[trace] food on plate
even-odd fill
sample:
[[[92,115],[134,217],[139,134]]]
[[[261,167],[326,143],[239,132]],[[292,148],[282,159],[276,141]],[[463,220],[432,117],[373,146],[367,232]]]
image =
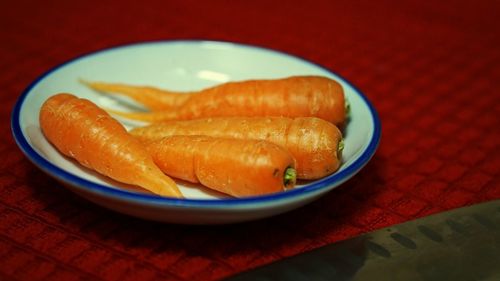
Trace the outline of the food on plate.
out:
[[[90,101],[70,94],[61,93],[48,98],[41,107],[39,118],[41,129],[46,138],[63,154],[75,159],[84,166],[120,182],[135,185],[143,188],[158,195],[174,197],[183,197],[175,182],[161,171],[154,163],[151,156],[142,143],[128,133],[122,125],[103,110]]]
[[[75,159],[82,165],[120,182],[135,185],[162,196],[183,197],[173,178],[200,184],[217,191],[236,197],[255,196],[283,191],[294,187],[297,179],[312,180],[323,178],[338,170],[342,162],[343,138],[341,130],[346,123],[348,108],[341,85],[330,78],[318,76],[292,76],[279,79],[258,79],[230,82],[197,91],[185,92],[175,92],[147,86],[81,81],[91,88],[100,92],[124,96],[143,104],[150,112],[126,112],[103,109],[88,100],[79,98],[71,94],[61,93],[47,99],[40,110],[40,124],[43,134],[61,153]],[[146,126],[133,128],[129,131],[108,113],[135,120],[153,123]]]
[[[288,150],[296,160],[297,179],[318,179],[333,173],[339,168],[341,161],[341,152],[343,147],[342,134],[336,126],[322,119],[314,117],[300,117],[296,118],[276,117],[221,117],[219,118],[209,118],[175,121],[166,121],[132,129],[129,133],[142,141],[158,140],[168,136],[179,135],[204,135],[216,137],[225,137],[241,139],[250,139],[265,140],[281,146]]]
[[[109,112],[130,119],[149,122],[155,122],[169,120],[181,120],[210,117],[248,116],[318,117],[339,126],[343,126],[346,119],[346,104],[342,86],[334,80],[326,77],[318,76],[292,76],[287,78],[275,79],[259,79],[229,82],[194,92],[173,92],[147,87],[134,87],[121,84],[115,84],[84,82],[93,89],[103,92],[127,96],[149,107],[153,111],[147,112],[124,112],[109,110]]]
[[[245,139],[223,138],[198,135],[185,136],[175,135],[144,143],[151,154],[154,161],[165,174],[194,183],[198,183],[215,190],[237,197],[253,196],[273,193],[292,188],[295,184],[295,178],[294,159],[288,151],[277,145],[266,141]]]

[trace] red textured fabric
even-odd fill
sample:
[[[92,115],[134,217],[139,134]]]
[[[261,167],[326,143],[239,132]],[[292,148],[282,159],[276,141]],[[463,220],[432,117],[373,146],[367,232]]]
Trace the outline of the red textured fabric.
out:
[[[500,137],[499,133],[500,97],[498,86],[500,75],[500,29],[498,23],[499,2],[492,0],[470,1],[337,1],[321,0],[288,2],[255,0],[251,1],[130,1],[36,1],[19,0],[0,2],[0,132],[3,137],[0,150],[0,280],[214,280],[372,230],[454,208],[500,198]],[[370,163],[354,178],[312,204],[280,216],[253,222],[223,226],[181,226],[148,222],[107,211],[74,195],[32,165],[17,148],[11,136],[9,117],[15,101],[30,82],[49,69],[74,57],[100,49],[127,43],[171,39],[205,39],[231,41],[268,47],[303,57],[340,74],[357,86],[373,102],[382,120],[382,138],[379,149]]]

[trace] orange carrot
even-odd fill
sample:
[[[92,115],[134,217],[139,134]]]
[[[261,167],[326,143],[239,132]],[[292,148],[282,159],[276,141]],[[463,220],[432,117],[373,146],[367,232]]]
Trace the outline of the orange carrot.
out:
[[[165,175],[161,171],[154,163],[151,157],[140,141],[128,134],[124,127],[107,113],[88,100],[78,98],[70,94],[57,94],[46,100],[41,109],[39,118],[42,131],[46,138],[63,154],[75,159],[82,165],[120,182],[139,186],[156,194],[164,196],[183,197],[174,181]]]
[[[284,117],[228,117],[226,118],[210,118],[180,121],[167,121],[133,129],[129,132],[142,141],[157,140],[167,136],[176,135],[207,135],[217,137],[228,137],[242,139],[255,139],[269,141],[288,149],[296,160],[297,178],[302,179],[318,179],[334,172],[338,169],[341,162],[341,151],[343,147],[342,134],[336,126],[324,120],[313,117],[305,117],[292,119]]]
[[[119,83],[89,82],[91,81],[80,80],[82,83],[95,90],[104,93],[109,93],[128,97],[140,103],[151,110],[160,110],[178,106],[185,102],[189,97],[190,93],[186,92],[181,93],[177,92],[169,91],[148,86],[136,86]]]
[[[108,112],[127,118],[141,121],[154,122],[169,120],[181,120],[210,117],[249,116],[319,117],[340,126],[345,122],[346,114],[344,94],[341,85],[335,81],[326,77],[316,76],[293,76],[287,78],[263,80],[250,80],[226,83],[196,92],[191,92],[185,100],[172,98],[175,93],[169,92],[165,94],[155,91],[148,93],[143,97],[139,94],[140,89],[133,89],[106,85],[89,83],[89,85],[102,90],[111,90],[133,98],[140,102],[150,105],[155,103],[158,105],[153,112],[121,112],[112,110]],[[158,94],[158,98],[154,98],[153,92]],[[163,110],[155,110],[160,107],[166,108]]]
[[[295,183],[294,159],[287,151],[279,146],[266,141],[250,140],[243,140],[228,138],[218,138],[206,136],[194,135],[190,136],[171,136],[155,141],[145,143],[155,162],[165,174],[194,183],[199,183],[210,188],[236,197],[253,196],[279,192],[293,187]]]

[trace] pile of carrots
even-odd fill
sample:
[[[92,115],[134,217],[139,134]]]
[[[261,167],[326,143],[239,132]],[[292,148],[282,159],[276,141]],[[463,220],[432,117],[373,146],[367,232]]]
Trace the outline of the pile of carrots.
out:
[[[195,92],[176,92],[150,87],[83,81],[89,87],[102,93],[126,96],[144,105],[149,112],[120,112],[101,108],[90,101],[63,92],[47,98],[40,111],[40,124],[43,134],[61,153],[76,160],[82,165],[120,182],[135,185],[161,196],[176,197],[183,196],[173,178],[201,184],[211,189],[236,197],[254,196],[278,192],[293,188],[298,180],[315,180],[334,173],[340,167],[343,145],[341,129],[346,123],[346,103],[342,87],[335,80],[318,76],[294,76],[280,79],[238,81],[225,83]],[[131,119],[150,122],[150,124],[128,131],[108,113]]]

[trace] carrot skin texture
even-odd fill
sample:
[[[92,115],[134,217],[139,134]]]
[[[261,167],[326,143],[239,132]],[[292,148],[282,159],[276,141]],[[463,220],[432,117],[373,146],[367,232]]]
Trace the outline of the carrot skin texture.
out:
[[[335,172],[341,164],[341,156],[339,152],[339,143],[342,139],[342,134],[338,128],[329,122],[318,118],[312,117],[289,118],[283,117],[230,117],[226,118],[208,118],[179,121],[166,121],[132,129],[129,133],[142,141],[151,141],[174,135],[206,135],[216,137],[227,137],[241,139],[253,139],[269,141],[283,147],[289,151],[296,160],[297,178],[302,179],[318,179]]]
[[[176,197],[183,197],[174,181],[162,173],[154,163],[147,150],[143,147],[142,143],[130,135],[121,124],[89,100],[78,98],[74,95],[61,93],[48,98],[41,107],[39,118],[42,131],[45,136],[61,153],[74,159],[84,166],[120,182],[139,186],[158,195]]]
[[[194,183],[199,183],[210,188],[236,197],[255,196],[279,192],[293,187],[295,181],[291,182],[288,187],[284,185],[285,172],[287,168],[294,167],[294,159],[286,150],[274,144],[265,141],[249,140],[241,140],[229,138],[218,138],[196,135],[190,136],[172,136],[150,142],[145,143],[155,162],[165,174]]]
[[[346,118],[345,101],[343,89],[339,83],[326,77],[316,76],[294,76],[280,79],[256,80],[250,80],[230,82],[219,85],[196,92],[188,93],[186,100],[168,108],[168,110],[158,110],[150,112],[122,112],[110,110],[109,112],[130,119],[149,122],[156,122],[168,120],[183,120],[208,117],[251,116],[315,117],[324,119],[338,126],[343,126]]]

